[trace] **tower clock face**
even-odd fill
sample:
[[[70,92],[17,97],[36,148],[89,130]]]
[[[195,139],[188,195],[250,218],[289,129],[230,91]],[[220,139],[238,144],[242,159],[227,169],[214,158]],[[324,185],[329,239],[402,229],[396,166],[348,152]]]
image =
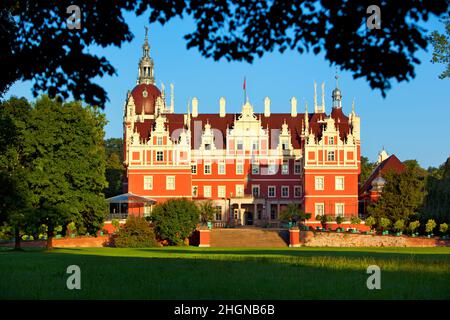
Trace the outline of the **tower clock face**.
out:
[[[148,95],[148,93],[145,89],[142,93],[142,94],[145,99]]]

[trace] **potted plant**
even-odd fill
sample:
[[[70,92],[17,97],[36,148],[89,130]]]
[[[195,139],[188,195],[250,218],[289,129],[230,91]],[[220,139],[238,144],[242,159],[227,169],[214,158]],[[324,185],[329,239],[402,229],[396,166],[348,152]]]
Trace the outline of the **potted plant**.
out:
[[[432,233],[436,226],[436,221],[435,223],[434,219],[429,219],[426,224],[425,226],[425,230],[428,234],[428,238],[431,238],[433,235],[433,233]]]
[[[447,223],[441,223],[439,227],[439,231],[441,232],[442,236],[443,239],[447,239],[447,235],[445,235],[446,231],[447,233],[448,227]]]
[[[341,227],[341,223],[343,222],[344,218],[340,215],[338,215],[335,219],[336,222],[338,226],[337,231],[338,232],[340,232],[344,230]]]
[[[281,211],[280,216],[280,220],[287,223],[288,224],[288,228],[296,227],[299,219],[304,217],[305,214],[300,209],[297,204],[293,203],[290,203]]]
[[[370,227],[370,228],[372,231],[372,227],[376,224],[376,219],[374,217],[370,216],[365,220],[365,225],[369,227]]]
[[[415,237],[419,234],[415,233],[415,230],[420,226],[420,222],[417,220],[415,221],[411,221],[409,224],[408,229],[410,230],[412,237]]]
[[[391,221],[387,218],[382,217],[380,220],[379,224],[382,229],[382,235],[388,235],[389,233],[390,232],[386,229],[391,225]]]
[[[76,234],[76,229],[77,231],[75,223],[73,221],[71,222],[67,225],[67,229],[70,237],[73,238],[75,238]]]
[[[394,228],[397,232],[396,231],[396,236],[398,236],[402,235],[402,233],[405,227],[405,223],[403,219],[398,219],[394,224]]]
[[[200,221],[202,225],[207,226],[210,230],[212,227],[212,220],[214,219],[214,215],[217,211],[216,207],[215,207],[213,202],[210,200],[206,200],[208,201],[201,202],[198,207],[199,208],[200,216]]]

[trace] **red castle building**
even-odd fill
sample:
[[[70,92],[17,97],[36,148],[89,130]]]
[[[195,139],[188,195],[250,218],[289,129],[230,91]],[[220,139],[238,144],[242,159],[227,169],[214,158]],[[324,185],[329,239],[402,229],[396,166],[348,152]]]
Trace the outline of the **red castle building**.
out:
[[[290,113],[272,113],[270,97],[264,99],[262,113],[255,112],[255,107],[247,98],[239,113],[226,113],[226,98],[220,97],[218,113],[199,113],[199,99],[193,98],[187,107],[187,113],[175,113],[173,86],[167,100],[164,84],[159,89],[155,84],[154,67],[146,34],[139,66],[137,85],[128,93],[124,107],[124,159],[126,170],[125,192],[139,199],[149,199],[138,205],[129,204],[128,213],[150,215],[152,204],[172,198],[186,198],[199,201],[211,199],[219,209],[215,219],[216,225],[258,225],[277,223],[280,212],[288,203],[295,203],[312,215],[311,222],[319,215],[341,215],[347,217],[358,216],[358,179],[360,171],[360,118],[355,114],[354,103],[350,113],[345,116],[342,105],[342,95],[337,83],[332,93],[332,111],[327,115],[325,105],[325,89],[322,83],[321,103],[317,102],[317,89],[314,83],[314,110],[309,111],[306,103],[304,113],[297,113],[297,98],[291,98]]]

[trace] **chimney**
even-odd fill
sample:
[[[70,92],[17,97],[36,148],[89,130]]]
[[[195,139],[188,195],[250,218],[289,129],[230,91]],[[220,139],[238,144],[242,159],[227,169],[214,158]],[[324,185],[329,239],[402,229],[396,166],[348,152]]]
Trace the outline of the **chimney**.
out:
[[[264,102],[264,116],[266,117],[270,117],[270,99],[269,97],[265,97]]]
[[[297,115],[297,99],[294,97],[292,97],[291,100],[291,115],[292,117],[296,117]]]
[[[195,96],[192,100],[192,117],[197,117],[198,115],[198,98],[196,97]]]
[[[221,97],[219,101],[220,108],[220,112],[219,113],[220,117],[225,117],[226,113],[226,108],[225,110],[226,102],[226,101],[224,97]]]

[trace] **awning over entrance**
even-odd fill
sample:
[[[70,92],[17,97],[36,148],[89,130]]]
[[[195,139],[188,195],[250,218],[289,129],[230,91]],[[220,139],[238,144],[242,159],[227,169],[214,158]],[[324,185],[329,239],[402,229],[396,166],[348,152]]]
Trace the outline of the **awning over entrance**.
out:
[[[119,195],[106,199],[109,204],[110,212],[108,220],[117,219],[126,219],[129,213],[137,215],[146,215],[146,213],[150,212],[152,207],[156,202],[156,201],[150,198],[145,197],[141,196],[131,193],[127,193]]]
[[[119,195],[109,198],[106,199],[107,202],[112,203],[142,203],[155,204],[156,202],[155,200],[141,196],[136,195],[132,193],[125,193],[120,195]]]

